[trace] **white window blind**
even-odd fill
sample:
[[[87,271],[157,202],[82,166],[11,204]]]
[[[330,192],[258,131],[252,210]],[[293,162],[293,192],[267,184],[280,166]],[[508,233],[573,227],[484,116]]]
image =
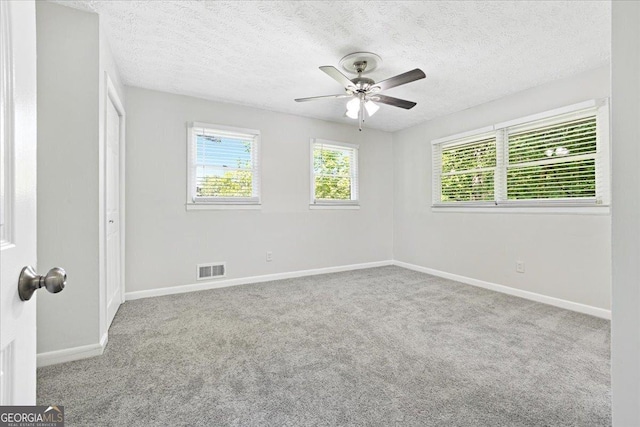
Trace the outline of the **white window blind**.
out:
[[[485,128],[479,131],[441,139],[432,142],[433,182],[433,202],[434,206],[549,205],[605,205],[609,204],[608,103],[604,100],[599,102],[592,101]]]
[[[543,123],[535,123],[506,129],[508,148],[507,181],[507,200],[531,200],[582,199],[596,201],[597,122],[595,112],[575,117],[562,117]]]
[[[358,146],[344,143],[314,139],[311,143],[311,204],[349,204],[354,205],[358,204]]]
[[[441,202],[463,202],[490,201],[494,199],[496,160],[496,137],[492,136],[466,141],[460,141],[442,146],[440,154],[441,159],[440,184],[441,188],[440,197]]]
[[[189,203],[256,204],[260,203],[259,145],[260,135],[259,131],[244,129],[231,128],[223,126],[194,123],[189,127]]]

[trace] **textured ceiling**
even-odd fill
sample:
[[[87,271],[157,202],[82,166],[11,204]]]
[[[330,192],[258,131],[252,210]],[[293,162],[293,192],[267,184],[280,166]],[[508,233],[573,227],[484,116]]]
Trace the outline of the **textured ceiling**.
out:
[[[57,1],[66,5],[99,13],[125,84],[140,87],[259,107],[271,110],[348,123],[357,123],[343,117],[345,100],[329,100],[297,104],[293,98],[341,93],[341,86],[318,69],[322,65],[338,65],[340,58],[353,51],[372,51],[383,57],[383,64],[368,76],[378,81],[418,67],[425,71],[427,78],[384,93],[417,102],[418,106],[408,111],[384,105],[365,126],[390,131],[399,130],[439,116],[464,109],[531,87],[607,64],[610,56],[610,1],[432,1],[427,2],[337,1],[88,1]]]

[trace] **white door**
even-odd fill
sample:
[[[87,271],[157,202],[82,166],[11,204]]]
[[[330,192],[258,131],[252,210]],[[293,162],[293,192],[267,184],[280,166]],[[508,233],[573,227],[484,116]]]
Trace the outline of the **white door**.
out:
[[[1,218],[0,279],[0,405],[34,405],[36,388],[36,294],[28,301],[21,301],[18,294],[18,279],[23,266],[36,266],[36,46],[35,5],[33,1],[0,1],[0,42],[1,128],[0,132],[2,160],[1,184],[2,192],[1,198],[2,212]]]
[[[108,95],[106,110],[106,213],[105,217],[107,221],[106,228],[106,268],[107,312],[107,328],[111,323],[123,299],[122,289],[121,258],[120,183],[120,152],[121,146],[120,142],[121,132],[121,116],[111,97]]]

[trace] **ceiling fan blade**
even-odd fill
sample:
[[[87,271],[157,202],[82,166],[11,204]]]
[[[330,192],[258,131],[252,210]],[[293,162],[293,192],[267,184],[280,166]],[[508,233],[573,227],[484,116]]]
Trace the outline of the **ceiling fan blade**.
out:
[[[321,66],[319,68],[339,83],[346,88],[350,88],[355,89],[355,86],[351,80],[336,68],[332,66]]]
[[[405,100],[393,97],[383,95],[377,94],[370,97],[372,101],[381,103],[405,109],[410,109],[417,105],[415,102]]]
[[[417,68],[415,69],[396,76],[390,78],[377,83],[371,88],[374,90],[386,90],[394,87],[412,82],[426,77],[425,73]]]
[[[325,99],[346,98],[352,97],[354,95],[344,94],[339,94],[335,95],[331,95],[321,96],[312,97],[300,98],[294,100],[297,102],[303,102],[317,100]]]

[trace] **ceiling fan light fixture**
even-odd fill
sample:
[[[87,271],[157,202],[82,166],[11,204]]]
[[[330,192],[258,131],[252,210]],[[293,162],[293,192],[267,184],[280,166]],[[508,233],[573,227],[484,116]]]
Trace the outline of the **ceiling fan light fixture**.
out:
[[[367,100],[364,105],[369,117],[373,116],[379,109],[380,107],[370,100]]]
[[[353,119],[358,119],[359,115],[359,109],[347,109],[346,114],[347,117]]]
[[[360,107],[360,99],[358,98],[354,98],[349,101],[346,106],[348,111],[355,111],[357,115],[357,113]]]
[[[352,119],[358,119],[359,115],[360,106],[360,102],[361,102],[359,98],[352,98],[346,105],[347,110],[346,112],[346,116]]]

